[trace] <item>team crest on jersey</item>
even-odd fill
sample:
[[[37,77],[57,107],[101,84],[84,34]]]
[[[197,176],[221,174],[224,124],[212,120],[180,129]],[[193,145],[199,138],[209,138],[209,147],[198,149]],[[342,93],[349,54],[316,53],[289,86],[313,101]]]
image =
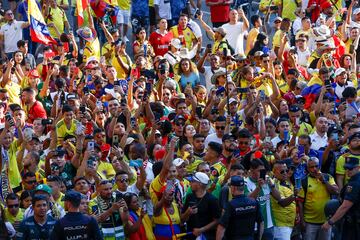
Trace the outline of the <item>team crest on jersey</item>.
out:
[[[352,192],[352,186],[347,186],[346,191],[348,193]]]

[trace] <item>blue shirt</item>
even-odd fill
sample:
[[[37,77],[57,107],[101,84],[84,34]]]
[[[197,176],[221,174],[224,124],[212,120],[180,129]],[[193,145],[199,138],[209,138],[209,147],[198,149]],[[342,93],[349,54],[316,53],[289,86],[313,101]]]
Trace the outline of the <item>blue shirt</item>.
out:
[[[132,0],[132,17],[136,16],[137,17],[149,17],[149,5],[148,0]]]
[[[189,83],[190,83],[192,88],[193,88],[197,85],[200,84],[200,80],[199,75],[195,73],[192,73],[188,76],[186,76],[182,74],[179,82],[182,90],[185,89],[186,85]]]
[[[21,240],[41,240],[50,239],[50,235],[53,229],[56,222],[56,220],[52,217],[48,215],[47,214],[47,219],[45,223],[46,224],[40,225],[35,221],[34,216],[25,219],[21,222],[20,227],[16,235],[16,239]]]
[[[180,17],[180,13],[186,8],[186,3],[187,5],[188,0],[170,0],[171,10],[171,14],[173,19],[176,19]]]

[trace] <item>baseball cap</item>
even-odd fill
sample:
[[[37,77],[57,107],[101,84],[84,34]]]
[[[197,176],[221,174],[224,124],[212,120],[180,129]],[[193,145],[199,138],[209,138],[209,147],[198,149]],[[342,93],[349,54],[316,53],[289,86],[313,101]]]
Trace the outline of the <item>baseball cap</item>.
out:
[[[181,47],[181,41],[179,39],[175,38],[173,38],[170,43],[170,45],[174,46],[176,49],[180,49]]]
[[[284,20],[280,17],[276,17],[273,22],[280,21]]]
[[[231,104],[235,102],[238,103],[238,100],[234,98],[230,98],[229,100],[229,104]]]
[[[177,167],[181,166],[184,162],[184,160],[180,158],[177,158],[173,160],[173,164]]]
[[[291,105],[289,109],[290,112],[296,112],[300,111],[300,108],[296,105]]]
[[[351,169],[355,167],[359,166],[359,158],[353,157],[346,157],[345,160],[344,168],[347,169]]]
[[[78,192],[74,190],[68,190],[65,194],[64,198],[63,199],[64,201],[68,201],[72,203],[77,206],[78,205],[80,204],[81,200],[81,194]]]
[[[232,176],[230,181],[230,185],[232,186],[236,186],[240,187],[245,185],[244,179],[240,176]]]
[[[213,31],[216,32],[220,33],[223,37],[226,35],[226,32],[224,28],[220,27],[216,28],[213,28]]]
[[[347,71],[343,68],[340,68],[336,69],[335,73],[335,77],[339,76],[340,75],[344,72],[345,72]]]
[[[179,121],[180,120],[186,121],[185,117],[182,115],[177,115],[176,117],[175,115],[174,121],[175,123]]]
[[[353,12],[353,15],[356,15],[360,13],[360,8],[356,8]]]
[[[41,184],[37,186],[35,190],[35,192],[42,191],[47,193],[51,195],[52,194],[52,190],[48,185],[44,184]]]
[[[235,136],[231,134],[227,133],[228,134],[224,134],[222,138],[223,143],[225,140],[235,140]]]
[[[208,184],[210,179],[209,178],[205,173],[200,172],[196,172],[190,179],[190,181],[195,181],[203,184],[206,185]]]

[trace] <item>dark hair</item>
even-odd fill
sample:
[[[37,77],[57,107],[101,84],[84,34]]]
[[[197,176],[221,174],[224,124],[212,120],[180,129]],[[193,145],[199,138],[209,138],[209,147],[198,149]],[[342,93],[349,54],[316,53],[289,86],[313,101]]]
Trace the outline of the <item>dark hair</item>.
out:
[[[19,198],[17,194],[13,193],[9,193],[6,198],[6,201],[11,200],[18,200]]]
[[[22,179],[25,179],[29,177],[36,177],[35,173],[31,172],[32,171],[28,171],[26,172],[22,175]]]
[[[20,50],[20,47],[24,47],[28,42],[24,40],[20,40],[17,42],[17,46]]]
[[[226,120],[225,116],[221,115],[217,117],[215,121],[218,122],[225,122]]]
[[[15,56],[17,53],[21,53],[23,57],[23,59],[20,63],[21,66],[24,66],[25,64],[25,56],[23,52],[19,50],[18,50],[14,52],[13,55],[14,60],[15,60]]]
[[[161,161],[157,161],[159,162],[155,162],[152,167],[152,169],[154,176],[155,177],[159,175],[163,166],[163,162]]]
[[[6,220],[4,208],[0,204],[0,209],[1,213],[0,218],[0,233],[1,233],[0,235],[1,239],[10,239],[8,230],[6,224]]]
[[[345,125],[349,123],[353,123],[355,121],[352,119],[345,119],[345,120],[341,122],[341,128],[344,129],[345,129]]]
[[[285,122],[289,122],[289,120],[290,119],[281,117],[277,122],[277,126],[282,122],[287,121]]]
[[[194,140],[198,138],[205,138],[205,136],[201,134],[197,133],[193,136],[193,140]]]
[[[66,104],[63,106],[62,113],[69,112],[73,111],[73,108],[70,106]]]
[[[124,194],[123,197],[128,207],[129,207],[131,203],[131,199],[134,197],[138,197],[137,194],[130,192],[128,192]]]
[[[48,177],[47,175],[46,181],[49,182],[57,182],[59,184],[63,183],[62,182],[62,178],[56,175],[49,175]]]
[[[258,15],[252,15],[250,19],[252,25],[255,26],[255,24],[260,18],[260,16]]]
[[[310,136],[306,134],[303,134],[299,136],[299,139],[303,139],[307,141],[309,144],[310,146],[311,144],[311,140]]]
[[[360,125],[358,124],[352,124],[349,128],[348,130],[357,129],[355,128],[360,128]]]
[[[239,163],[234,163],[236,164],[232,164],[230,168],[230,170],[245,170],[244,166],[243,165]]]
[[[220,144],[216,142],[209,142],[208,147],[209,148],[217,153],[218,153],[219,156],[221,154],[223,149],[221,144]]]
[[[346,87],[343,92],[342,94],[345,99],[350,98],[352,98],[357,96],[357,90],[353,87]]]
[[[319,75],[324,74],[326,74],[330,72],[330,70],[326,67],[321,67],[319,70]]]
[[[120,170],[116,172],[115,179],[120,175],[126,175],[124,174],[129,175],[128,172],[127,172],[123,170]]]
[[[268,123],[269,123],[276,127],[276,125],[277,125],[275,120],[272,118],[266,118],[265,120],[265,124]]]
[[[38,201],[46,201],[48,204],[48,198],[44,195],[38,194],[34,194],[34,196],[32,198],[32,204],[34,208],[36,203]]]
[[[256,158],[250,161],[250,169],[256,169],[260,166],[264,166],[264,163],[259,159]]]

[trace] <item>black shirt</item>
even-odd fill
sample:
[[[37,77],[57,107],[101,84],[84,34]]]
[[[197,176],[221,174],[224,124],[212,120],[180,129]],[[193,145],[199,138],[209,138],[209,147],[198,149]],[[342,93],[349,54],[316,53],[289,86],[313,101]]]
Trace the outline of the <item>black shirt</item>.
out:
[[[208,192],[201,198],[197,198],[194,193],[189,194],[186,198],[183,210],[184,213],[190,206],[197,206],[198,210],[196,214],[190,216],[189,220],[187,222],[187,232],[191,232],[195,228],[200,228],[205,226],[210,223],[215,219],[220,219],[221,213],[217,199],[212,195]],[[207,240],[215,239],[216,235],[216,228],[214,228],[204,233]],[[187,239],[196,239],[196,236],[191,236]]]
[[[83,214],[79,212],[68,212],[64,217],[57,221],[54,227],[52,234],[51,239],[55,240],[60,239],[72,239],[83,240],[87,239],[92,240],[98,240],[102,239],[98,225],[97,221],[92,217]]]
[[[255,200],[245,196],[246,195],[240,195],[234,197],[227,205],[224,213],[219,222],[226,230],[225,233],[226,239],[241,239],[241,237],[253,236],[254,234],[255,222],[259,223],[263,221],[261,214],[260,209],[259,203]]]

